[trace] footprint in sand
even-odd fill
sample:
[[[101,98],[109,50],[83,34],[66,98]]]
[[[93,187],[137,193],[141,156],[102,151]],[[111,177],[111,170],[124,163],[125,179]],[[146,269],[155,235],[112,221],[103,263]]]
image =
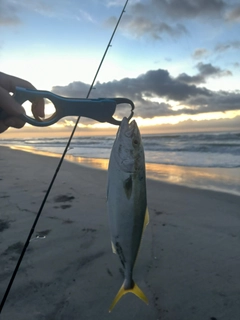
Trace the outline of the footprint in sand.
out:
[[[55,204],[56,203],[67,202],[71,201],[76,198],[74,196],[64,195],[58,195],[60,196],[56,196],[54,199]],[[71,205],[69,204],[63,204],[61,206],[60,205],[61,209],[66,209],[71,207]],[[54,208],[58,208],[60,207],[58,206],[54,206]]]
[[[71,205],[65,205],[67,204],[59,206],[63,209],[66,209],[71,207]]]
[[[2,232],[10,227],[10,225],[9,221],[0,219],[0,232]]]
[[[11,196],[7,195],[1,195],[0,198],[4,199],[5,198],[9,198]]]
[[[73,196],[63,195],[59,195],[60,196],[56,196],[54,199],[54,202],[66,202],[71,201],[76,198]]]
[[[19,254],[21,253],[24,246],[24,243],[19,241],[20,242],[17,242],[9,246],[3,253],[3,255],[16,254],[20,255]]]

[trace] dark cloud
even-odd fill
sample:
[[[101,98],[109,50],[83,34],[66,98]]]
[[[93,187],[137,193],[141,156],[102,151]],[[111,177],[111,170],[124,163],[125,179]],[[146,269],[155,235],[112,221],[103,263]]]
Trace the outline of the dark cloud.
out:
[[[159,6],[155,2],[150,0],[145,2],[138,2],[131,5],[130,2],[126,12],[123,17],[120,27],[124,32],[129,33],[135,37],[149,36],[155,40],[159,40],[165,37],[173,37],[175,38],[187,34],[188,32],[184,25],[180,23],[176,22],[167,22],[165,17],[163,13],[159,10]],[[116,25],[117,17],[110,17],[106,22],[107,25],[112,28]]]
[[[205,82],[205,78],[200,74],[198,74],[193,76],[189,76],[189,75],[185,73],[181,73],[177,78],[180,82],[182,82],[190,84],[198,84],[203,83]]]
[[[25,10],[29,11],[36,12],[43,15],[52,15],[54,11],[53,4],[49,4],[49,0],[24,0],[18,1],[0,0],[0,26],[13,26],[18,25],[24,23],[23,19],[22,18],[22,14]]]
[[[199,88],[194,85],[190,85],[182,82],[170,76],[168,70],[157,69],[159,70],[152,70],[135,78],[124,78],[116,82],[116,80],[104,83],[96,82],[96,90],[94,90],[92,96],[97,97],[114,96],[124,96],[129,97],[134,100],[141,100],[145,96],[149,98],[158,97],[163,97],[170,100],[180,101],[184,101],[191,96],[197,95],[199,94],[208,95],[209,91],[204,88]],[[74,82],[65,87],[53,87],[53,92],[68,96],[79,97],[86,88],[86,84],[79,82]]]
[[[21,22],[18,16],[17,15],[17,11],[14,5],[5,0],[1,0],[0,3],[0,26],[14,26],[20,24]]]
[[[180,101],[184,101],[190,96],[199,94],[208,95],[208,90],[203,88],[199,88],[194,85],[189,85],[181,82],[177,79],[172,78],[167,70],[158,69],[160,70],[153,70],[149,71],[145,74],[141,75],[137,78],[135,83],[136,87],[140,89],[142,93],[147,94],[151,97],[157,96],[158,97],[164,97],[171,100]]]
[[[214,92],[202,87],[198,87],[192,84],[184,83],[181,78],[181,75],[175,78],[171,76],[167,70],[158,69],[160,70],[151,70],[134,78],[126,78],[103,83],[96,82],[96,90],[92,91],[91,98],[108,97],[125,97],[131,99],[136,105],[135,115],[145,118],[151,118],[155,116],[165,116],[185,114],[193,115],[201,113],[216,112],[224,112],[230,110],[240,110],[240,92],[226,92],[222,91]],[[57,86],[53,87],[52,91],[60,95],[71,97],[84,97],[90,86],[80,81],[71,83],[67,86]],[[199,72],[198,76],[203,79],[209,76],[222,76],[226,71],[220,69],[209,64],[203,64],[201,63],[197,65]],[[129,108],[120,107],[119,115],[123,116],[129,113]],[[171,104],[166,101],[172,100],[178,103],[178,109],[174,108]],[[166,102],[155,102],[163,98]],[[185,74],[186,78],[191,77]]]
[[[197,68],[202,76],[206,78],[210,76],[214,76],[219,77],[232,75],[232,73],[228,70],[222,70],[221,68],[213,66],[214,65],[207,63],[209,64],[198,63],[197,66]]]
[[[91,86],[80,81],[75,81],[66,86],[54,86],[52,89],[53,92],[57,94],[59,94],[66,97],[78,98],[81,97],[81,98],[86,97],[87,94],[90,87]],[[93,91],[94,93],[94,90]]]
[[[218,52],[223,52],[227,50],[234,49],[240,49],[240,41],[236,40],[238,41],[225,42],[227,43],[221,43],[215,46],[215,51]]]
[[[203,96],[200,98],[196,97],[192,97],[185,102],[187,105],[197,107],[197,113],[219,112],[223,112],[231,110],[240,110],[240,92],[231,92],[220,91],[216,92],[212,92],[211,98],[207,97],[203,97]]]
[[[147,34],[149,34],[152,38],[157,39],[161,39],[163,35],[167,35],[172,37],[181,36],[182,34],[186,34],[187,32],[186,28],[183,25],[179,24],[174,25],[176,26],[171,26],[165,22],[160,21],[156,22],[155,22],[151,19],[146,18],[142,16],[140,17],[133,18],[133,20],[131,16],[127,16],[129,18],[125,19],[125,28],[126,28],[132,32],[135,36],[141,36]]]
[[[232,22],[240,22],[240,5],[237,5],[235,8],[227,12],[226,16],[226,20]]]
[[[149,35],[153,39],[157,40],[162,39],[163,36],[178,37],[184,34],[187,34],[187,29],[183,25],[179,23],[172,25],[158,19],[156,20],[146,14],[142,15],[133,15],[125,14],[122,25],[122,30],[129,32],[135,37],[140,37],[145,35]],[[115,26],[117,21],[116,17],[111,17],[104,23],[111,28]]]
[[[219,91],[221,92],[212,92],[208,96],[200,95],[192,96],[183,102],[179,104],[179,107],[184,106],[176,110],[169,104],[156,103],[152,103],[145,101],[137,104],[140,110],[136,110],[136,114],[144,118],[158,116],[174,116],[184,114],[191,115],[195,115],[203,113],[218,112],[225,112],[231,110],[240,110],[240,93],[233,93],[225,92]]]
[[[196,0],[192,1],[188,0],[144,0],[133,3],[134,4],[129,3],[127,10],[123,17],[120,28],[136,37],[148,35],[153,39],[158,40],[164,37],[179,37],[191,33],[191,30],[188,30],[185,24],[188,20],[199,19],[209,24],[214,23],[214,21],[219,21],[224,22],[227,10],[231,7],[228,1],[218,0]],[[116,18],[111,17],[106,23],[112,28],[116,22]],[[234,13],[229,14],[237,19],[238,14],[238,9],[235,9]],[[205,52],[196,52],[195,58],[197,58]]]
[[[173,18],[189,18],[202,17],[217,16],[221,17],[224,9],[226,8],[226,2],[221,0],[196,0],[192,1],[186,0],[152,0],[152,5],[160,10],[164,10],[167,15]]]
[[[177,78],[177,80],[190,84],[199,84],[206,83],[206,81],[209,77],[213,77],[217,78],[225,76],[229,76],[232,75],[231,71],[227,70],[222,70],[222,69],[218,67],[214,67],[212,64],[208,64],[198,63],[196,66],[199,71],[199,73],[193,76],[190,76],[185,73],[180,74]]]
[[[192,55],[193,58],[197,60],[200,59],[201,59],[206,56],[208,55],[208,50],[203,48],[198,48],[200,49],[196,49]]]

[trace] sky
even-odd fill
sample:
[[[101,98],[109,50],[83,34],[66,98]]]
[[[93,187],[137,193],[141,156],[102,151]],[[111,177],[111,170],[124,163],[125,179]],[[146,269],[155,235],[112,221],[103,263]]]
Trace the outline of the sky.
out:
[[[239,0],[129,0],[128,4],[114,38],[101,68],[90,98],[109,97],[124,97],[132,100],[136,106],[134,116],[143,133],[150,133],[200,131],[239,130],[240,126],[240,7]],[[59,95],[74,98],[85,98],[125,2],[120,0],[0,0],[0,71],[29,80],[37,89],[51,91]],[[8,130],[4,135],[20,136],[68,135],[74,125],[75,117],[66,117],[53,126],[46,128],[38,128],[27,125],[21,130]],[[86,119],[81,119],[77,134],[103,134],[116,132],[116,126],[96,122]],[[129,115],[129,107],[117,107],[116,115],[121,118]],[[52,111],[50,104],[46,104],[47,113]]]

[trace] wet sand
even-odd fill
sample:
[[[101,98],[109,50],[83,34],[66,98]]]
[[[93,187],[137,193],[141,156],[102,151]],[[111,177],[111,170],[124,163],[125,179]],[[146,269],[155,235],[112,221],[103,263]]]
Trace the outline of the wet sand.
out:
[[[122,283],[122,270],[118,256],[112,255],[106,210],[106,171],[88,168],[72,163],[64,162],[45,206],[1,315],[0,320],[51,320],[100,319],[203,320],[240,320],[240,253],[240,197],[229,194],[190,188],[151,180],[147,180],[150,223],[145,232],[134,273],[134,279],[149,298],[149,307],[131,294],[125,295],[116,306],[112,313],[108,314],[108,309]],[[27,153],[0,147],[0,300],[3,295],[27,236],[55,170],[59,159]]]

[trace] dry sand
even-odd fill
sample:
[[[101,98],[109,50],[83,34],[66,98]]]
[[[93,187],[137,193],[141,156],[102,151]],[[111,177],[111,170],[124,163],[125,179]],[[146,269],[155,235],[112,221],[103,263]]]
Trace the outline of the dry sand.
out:
[[[150,214],[150,223],[144,235],[134,274],[134,279],[149,298],[149,307],[130,293],[124,296],[116,306],[112,313],[108,314],[108,309],[122,282],[122,270],[118,256],[112,255],[106,210],[106,171],[88,168],[75,164],[64,162],[36,228],[6,303],[0,316],[0,320],[75,320],[79,319],[146,320],[240,320],[240,197],[228,194],[195,189],[148,180],[148,203]],[[22,248],[58,162],[57,158],[46,157],[0,147],[0,300],[3,295]]]

